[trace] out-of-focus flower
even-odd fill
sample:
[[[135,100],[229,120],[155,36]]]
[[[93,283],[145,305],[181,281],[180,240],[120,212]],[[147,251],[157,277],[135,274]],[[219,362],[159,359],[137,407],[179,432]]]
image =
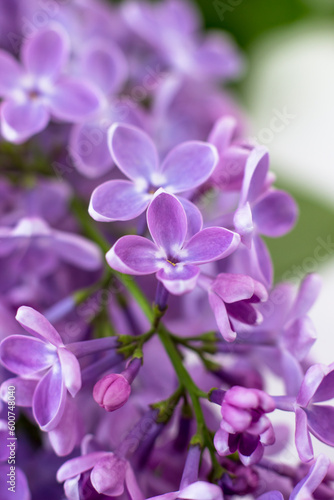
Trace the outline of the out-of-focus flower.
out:
[[[0,110],[2,135],[10,142],[21,143],[42,130],[47,126],[51,117],[66,122],[77,122],[82,120],[99,108],[100,97],[96,89],[88,83],[72,77],[63,75],[69,56],[69,41],[66,33],[61,26],[55,25],[54,26],[37,32],[24,43],[21,53],[22,67],[9,53],[0,50],[0,95],[5,98]]]
[[[319,455],[306,476],[298,483],[289,496],[289,500],[306,500],[314,498],[331,498],[326,496],[313,497],[313,494],[322,482],[326,475],[330,466],[330,462],[329,458],[323,455]],[[264,494],[257,498],[257,500],[283,500],[285,498],[281,492],[277,491],[272,491]]]

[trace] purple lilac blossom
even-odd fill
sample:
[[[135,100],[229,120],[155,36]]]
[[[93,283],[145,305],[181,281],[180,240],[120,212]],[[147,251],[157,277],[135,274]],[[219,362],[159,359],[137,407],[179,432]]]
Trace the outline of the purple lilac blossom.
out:
[[[220,424],[220,428],[215,435],[214,442],[219,455],[223,456],[230,455],[238,450],[241,462],[246,466],[260,461],[263,455],[265,446],[272,445],[275,441],[275,434],[271,423],[266,414],[275,410],[275,404],[273,399],[263,391],[235,386],[224,394],[221,406],[222,420]],[[210,396],[214,398],[215,392]]]
[[[319,293],[319,278],[315,275],[306,276],[297,292],[289,282],[272,285],[274,265],[263,237],[281,237],[293,228],[298,210],[290,195],[274,188],[268,150],[252,144],[246,133],[248,119],[224,83],[240,75],[244,60],[227,33],[202,32],[201,16],[188,0],[126,0],[116,5],[100,0],[0,0],[0,155],[1,163],[0,186],[0,499],[32,500],[106,500],[113,497],[122,500],[218,500],[249,496],[256,499],[332,500],[334,493],[334,466],[324,454],[314,458],[311,435],[333,447],[333,364],[327,366],[309,357],[317,334],[308,313]],[[16,495],[7,489],[7,412],[15,387],[15,417],[17,440]],[[301,461],[294,466],[272,458],[289,449],[292,440],[287,427],[275,422],[275,436],[269,412],[290,411],[296,418],[295,446]],[[281,384],[281,396],[269,396],[268,367]],[[105,265],[100,257],[107,252]]]
[[[144,212],[152,199],[155,192],[161,187],[171,193],[181,193],[195,188],[204,183],[211,174],[217,163],[217,152],[215,148],[207,143],[196,141],[186,142],[173,149],[160,166],[157,149],[151,139],[142,131],[134,126],[114,124],[109,131],[109,140],[110,152],[117,166],[130,180],[112,180],[101,185],[92,194],[89,211],[94,220],[102,221],[131,220]],[[183,204],[197,225],[201,219],[198,209],[187,200],[180,198]]]
[[[9,141],[16,143],[23,142],[46,127],[51,117],[63,121],[76,122],[82,120],[97,109],[99,105],[99,96],[92,86],[75,78],[61,75],[69,58],[69,43],[66,32],[58,25],[38,32],[23,44],[21,53],[22,67],[10,54],[0,51],[0,94],[4,99],[1,108],[1,125],[2,135]]]
[[[195,287],[200,271],[199,265],[221,259],[231,254],[237,247],[239,243],[239,238],[237,234],[223,228],[213,227],[202,230],[195,234],[190,240],[186,242],[187,230],[187,215],[182,205],[175,196],[164,192],[158,192],[148,208],[147,215],[147,222],[153,241],[139,236],[125,236],[118,240],[106,255],[107,261],[112,268],[124,273],[138,275],[156,274],[157,279],[162,282],[166,289],[173,294],[180,295],[191,290]]]

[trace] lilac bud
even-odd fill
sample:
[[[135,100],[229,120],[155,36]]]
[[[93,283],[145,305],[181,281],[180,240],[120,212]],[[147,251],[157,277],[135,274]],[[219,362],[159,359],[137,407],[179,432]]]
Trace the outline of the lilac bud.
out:
[[[96,402],[107,411],[114,411],[122,407],[127,401],[131,393],[131,385],[138,373],[141,366],[141,359],[137,358],[133,358],[129,363],[126,369],[120,374],[110,374],[105,376],[96,383],[93,390],[93,397]]]
[[[131,386],[127,379],[121,374],[109,374],[98,381],[95,385],[93,391],[93,396],[95,401],[108,412],[115,411],[124,405],[127,401],[131,393]]]

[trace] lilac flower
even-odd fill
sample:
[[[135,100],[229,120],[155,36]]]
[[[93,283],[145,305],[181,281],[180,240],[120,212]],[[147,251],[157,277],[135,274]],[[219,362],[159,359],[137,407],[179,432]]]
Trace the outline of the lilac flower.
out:
[[[226,93],[219,91],[211,84],[205,81],[201,82],[170,75],[164,78],[153,96],[152,114],[154,135],[160,154],[167,155],[171,149],[186,141],[195,140],[206,141],[216,122],[225,116],[237,118],[237,134],[240,135],[245,127],[245,117],[242,112]],[[220,152],[221,147],[216,146]]]
[[[223,35],[219,32],[213,32],[202,39],[197,35],[198,23],[197,14],[188,2],[180,0],[166,0],[155,5],[143,1],[139,2],[129,1],[124,4],[122,12],[126,21],[134,32],[149,44],[160,56],[165,65],[170,66],[177,71],[199,79],[228,79],[237,76],[241,69],[241,59],[227,35]]]
[[[314,493],[322,482],[326,475],[330,466],[330,462],[329,458],[323,455],[319,455],[310,469],[308,473],[295,487],[289,496],[289,500],[306,500],[314,498],[312,494]],[[271,491],[260,496],[257,500],[284,500],[283,494],[278,491]],[[321,497],[322,498],[328,498],[326,497]]]
[[[94,243],[79,235],[52,229],[44,220],[39,217],[25,217],[18,222],[14,228],[10,228],[4,227],[0,228],[0,258],[5,258],[14,263],[12,278],[17,274],[23,272],[24,274],[35,273],[40,276],[45,276],[51,273],[56,267],[61,260],[80,268],[92,271],[101,268],[101,254],[99,249]]]
[[[271,422],[265,414],[274,411],[275,404],[272,398],[264,392],[256,389],[249,389],[242,387],[234,386],[225,393],[221,404],[222,422],[221,420],[220,428],[215,435],[214,443],[219,455],[224,456],[231,454],[238,450],[241,462],[246,466],[256,463],[262,458],[265,446],[272,445],[275,441],[275,436]],[[211,395],[211,400],[214,401],[216,390]]]
[[[264,286],[250,277],[239,274],[220,273],[215,280],[202,275],[200,279],[200,284],[207,289],[209,298],[210,305],[214,313],[218,327],[224,339],[229,342],[234,341],[237,335],[236,329],[233,325],[233,321],[244,323],[248,325],[255,325],[261,322],[262,318],[261,313],[252,305],[268,299],[268,295]]]
[[[153,497],[147,500],[175,500],[179,499],[186,500],[223,500],[223,494],[221,488],[217,485],[202,481],[197,481],[177,491],[164,494]]]
[[[81,376],[79,363],[73,353],[65,347],[59,334],[43,315],[29,307],[23,306],[18,309],[16,319],[33,337],[18,335],[8,337],[0,344],[0,358],[4,366],[11,371],[21,376],[40,375],[40,379],[34,392],[33,401],[33,410],[35,418],[42,430],[51,430],[57,426],[63,414],[65,405],[67,391],[74,397],[81,388]]]
[[[161,187],[171,193],[179,193],[196,188],[208,179],[216,165],[218,157],[215,147],[206,143],[196,141],[192,141],[181,144],[171,151],[160,166],[156,147],[146,133],[135,127],[128,125],[114,124],[109,131],[109,141],[110,151],[114,161],[120,169],[130,180],[112,180],[101,185],[92,194],[89,210],[90,215],[96,220],[101,221],[130,220],[144,212],[152,199],[155,192]],[[201,216],[197,208],[186,199],[180,198],[187,212],[195,219],[196,225],[200,224]]]
[[[156,274],[157,279],[162,282],[166,289],[173,294],[178,295],[188,292],[195,287],[200,271],[199,265],[221,259],[232,253],[237,247],[239,243],[239,236],[225,228],[209,227],[197,233],[186,243],[187,227],[187,217],[184,209],[175,196],[164,192],[159,192],[151,203],[147,212],[147,224],[154,242],[139,236],[125,236],[119,239],[106,255],[106,259],[112,268],[124,273],[136,275]]]
[[[207,141],[216,146],[219,154],[219,161],[208,183],[218,187],[224,191],[233,191],[241,189],[243,180],[246,163],[251,151],[250,147],[242,143],[238,136],[238,122],[233,116],[225,116],[216,121]]]
[[[14,490],[9,490],[9,487],[13,486],[8,482],[10,479],[8,475],[9,473],[9,466],[6,462],[4,465],[0,464],[0,495],[2,500],[11,500],[16,498],[20,500],[31,500],[31,494],[29,490],[29,487],[26,476],[23,471],[19,467],[15,467],[15,473]]]
[[[113,167],[113,161],[109,151],[107,132],[112,123],[123,121],[139,126],[143,126],[142,113],[129,105],[125,116],[124,107],[115,98],[115,94],[120,91],[126,80],[128,72],[127,64],[124,56],[118,47],[109,41],[97,40],[84,48],[79,61],[79,71],[83,79],[90,81],[99,88],[103,95],[99,110],[89,119],[73,127],[70,139],[69,150],[75,166],[79,172],[88,177],[100,177]]]
[[[69,42],[65,31],[59,25],[37,32],[23,44],[21,54],[22,66],[8,53],[0,50],[0,94],[5,98],[0,110],[2,135],[10,142],[21,143],[42,130],[46,127],[51,117],[61,121],[76,122],[80,121],[96,110],[99,105],[99,95],[90,85],[77,79],[62,75],[69,58]]]
[[[270,185],[272,181],[268,173],[269,169],[269,156],[267,150],[262,147],[255,147],[250,154],[246,164],[243,183],[240,196],[239,207],[235,214],[234,219],[235,228],[242,238],[242,240],[246,245],[250,246],[252,234],[260,234],[271,237],[278,237],[283,235],[291,230],[296,221],[297,215],[297,207],[295,202],[290,195],[282,191],[271,188]]]
[[[295,396],[299,390],[303,377],[301,363],[307,356],[316,339],[316,331],[313,323],[308,315],[309,311],[318,297],[321,285],[321,278],[314,273],[304,278],[297,293],[293,284],[285,282],[277,284],[270,293],[268,301],[263,304],[259,304],[259,311],[263,318],[261,325],[244,332],[247,336],[246,343],[251,344],[253,352],[259,362],[264,361],[268,367],[281,377],[285,383],[286,395]],[[241,339],[243,332],[238,332]]]
[[[323,405],[316,404],[328,401],[334,397],[334,363],[328,366],[320,364],[315,364],[308,369],[301,384],[299,391],[296,397],[290,396],[274,396],[277,409],[294,412],[296,417],[296,423],[295,442],[299,457],[304,462],[308,462],[313,459],[313,448],[310,433],[314,435],[317,439],[330,446],[334,446],[334,439],[332,429],[332,423],[334,416],[334,410],[333,406]]]
[[[96,402],[107,411],[115,411],[124,405],[127,401],[131,393],[131,385],[133,381],[138,373],[142,363],[142,361],[138,358],[133,359],[128,366],[121,374],[116,374],[114,373],[106,375],[95,384],[93,391],[93,396]]]
[[[99,493],[107,496],[114,497],[122,495],[126,489],[129,494],[131,500],[145,500],[139,488],[131,466],[127,460],[118,456],[111,452],[99,451],[95,451],[70,460],[64,463],[57,472],[57,479],[60,483],[65,481],[64,487],[65,493],[68,499],[79,498],[79,484],[80,476],[90,471],[89,479],[93,488]],[[74,496],[75,492],[77,496]]]

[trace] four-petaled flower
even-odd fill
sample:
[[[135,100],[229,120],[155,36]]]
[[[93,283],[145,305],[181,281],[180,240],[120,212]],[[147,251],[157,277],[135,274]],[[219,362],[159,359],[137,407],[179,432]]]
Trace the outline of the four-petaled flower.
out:
[[[5,98],[0,110],[2,135],[10,142],[21,143],[42,130],[46,127],[51,117],[66,122],[79,122],[98,109],[100,101],[99,91],[89,84],[72,77],[61,75],[69,58],[69,50],[70,46],[66,32],[60,25],[55,25],[49,28],[38,31],[23,44],[21,53],[22,65],[17,62],[12,55],[0,49],[0,96]]]
[[[9,370],[22,377],[32,377],[41,376],[34,392],[32,405],[34,416],[41,429],[47,431],[54,429],[60,421],[64,411],[67,391],[74,397],[81,388],[81,374],[79,362],[74,354],[65,347],[59,334],[44,316],[30,307],[23,306],[18,309],[16,318],[23,328],[30,333],[33,337],[21,335],[13,335],[4,339],[0,345],[0,358],[3,365]]]
[[[218,227],[211,227],[203,229],[186,241],[188,227],[186,213],[182,205],[175,196],[162,191],[158,193],[149,206],[147,213],[147,224],[154,242],[144,237],[128,235],[119,239],[106,255],[109,265],[114,269],[127,274],[138,275],[156,274],[157,279],[162,282],[166,289],[173,294],[178,295],[191,291],[195,287],[200,271],[199,265],[218,260],[228,256],[236,249],[239,244],[240,239],[238,235],[226,229]]]
[[[208,143],[197,141],[191,141],[180,144],[169,153],[160,166],[157,149],[148,135],[141,130],[133,126],[122,124],[114,124],[109,131],[109,143],[110,151],[114,161],[119,168],[130,180],[114,180],[108,181],[96,188],[92,195],[89,210],[90,215],[96,220],[101,221],[131,220],[145,211],[157,190],[161,187],[168,192],[175,194],[184,192],[198,187],[209,178],[218,161],[218,154],[216,148]],[[179,198],[195,227],[194,232],[200,229],[202,217],[196,206],[183,197]]]

